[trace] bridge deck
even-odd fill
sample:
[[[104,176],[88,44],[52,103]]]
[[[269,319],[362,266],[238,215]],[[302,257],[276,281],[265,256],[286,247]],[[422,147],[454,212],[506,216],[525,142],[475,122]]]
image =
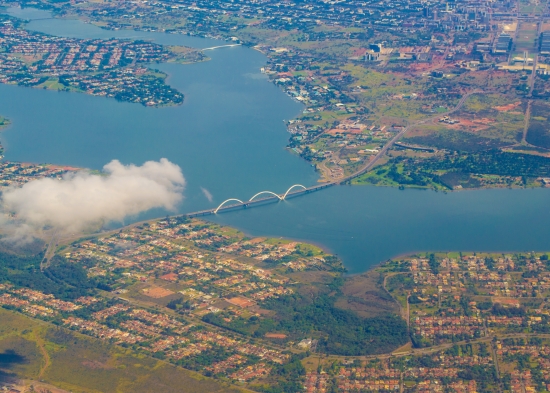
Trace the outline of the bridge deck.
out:
[[[199,50],[203,51],[208,50],[212,50],[220,48],[231,47],[242,46],[242,44],[229,44],[225,45],[221,45],[212,47],[203,48]]]
[[[268,197],[248,201],[241,203],[237,203],[221,207],[217,211],[218,213],[223,211],[234,210],[240,208],[247,208],[251,206],[268,203],[269,202],[276,202],[280,201],[283,195],[274,195],[272,196],[266,196]],[[326,183],[314,186],[304,189],[292,192],[287,194],[285,198],[290,198],[317,191],[326,188],[330,187],[337,184],[335,181],[331,183]],[[184,214],[184,216],[191,217],[205,216],[209,215],[216,214],[216,209],[210,209]]]

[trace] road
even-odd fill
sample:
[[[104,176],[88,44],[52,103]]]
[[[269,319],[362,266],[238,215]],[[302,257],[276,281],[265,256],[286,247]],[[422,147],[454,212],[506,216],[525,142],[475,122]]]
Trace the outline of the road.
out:
[[[522,333],[510,333],[512,334],[493,335],[476,339],[459,341],[452,343],[448,343],[425,348],[417,348],[406,351],[374,355],[360,356],[346,356],[330,355],[330,359],[338,359],[345,360],[350,358],[363,360],[376,359],[386,359],[394,357],[401,357],[413,355],[417,356],[422,355],[426,355],[439,352],[443,350],[451,348],[456,345],[462,345],[479,343],[483,343],[483,342],[491,344],[494,339],[502,340],[508,338],[526,338],[531,337],[546,338],[550,338],[550,334]]]
[[[533,90],[536,77],[536,73],[538,58],[538,48],[536,48],[534,54],[532,72],[530,76],[529,85],[529,97],[532,97]],[[542,31],[542,27],[544,22],[543,18],[539,16],[536,21],[537,25],[537,40],[536,42],[538,43]]]
[[[469,96],[484,92],[480,90],[474,90],[462,96],[460,100],[454,108],[448,111],[426,119],[412,123],[408,125],[391,139],[380,151],[374,158],[356,172],[334,182],[334,184],[343,184],[369,171],[386,153],[394,144],[397,141],[401,138],[411,129],[419,125],[428,123],[432,121],[455,112],[460,109]]]
[[[156,313],[159,311],[159,305],[155,303],[137,299],[127,296],[106,291],[100,290],[100,293],[107,298],[121,300],[133,306],[142,308],[149,311]],[[207,326],[218,333],[227,332],[227,329],[215,325],[202,320],[202,318],[191,314],[182,315],[166,307],[162,308],[162,313],[173,317],[177,317],[182,319],[191,325],[200,326]],[[264,346],[270,349],[280,350],[280,351],[288,349],[286,346],[282,346],[263,338],[254,338],[254,341],[260,343]],[[244,340],[249,340],[250,337],[238,332],[232,331],[232,333],[240,337]]]
[[[529,77],[528,88],[529,86],[529,92],[527,96],[529,99],[525,115],[525,123],[522,138],[522,143],[526,145],[526,138],[528,131],[530,120],[532,101],[530,98],[532,97],[536,78],[536,74],[538,58],[538,49],[534,54],[532,70],[531,74]],[[541,32],[543,23],[543,19],[539,17],[537,21],[537,39],[540,39]],[[519,31],[519,25],[518,28]]]
[[[531,108],[532,104],[532,100],[529,100],[525,114],[524,123],[524,127],[522,139],[522,143],[526,144],[526,137],[527,135],[530,122]]]
[[[195,217],[211,215],[220,212],[242,208],[246,208],[271,202],[277,202],[283,199],[283,194],[275,194],[262,198],[245,201],[240,201],[231,205],[194,212],[184,214],[183,216],[191,217]],[[296,191],[288,193],[285,199],[287,199],[317,191],[338,184],[337,182],[330,182],[317,185]]]
[[[199,49],[202,51],[213,50],[221,48],[232,47],[240,46],[243,44],[226,44],[228,45],[223,45],[211,47]]]

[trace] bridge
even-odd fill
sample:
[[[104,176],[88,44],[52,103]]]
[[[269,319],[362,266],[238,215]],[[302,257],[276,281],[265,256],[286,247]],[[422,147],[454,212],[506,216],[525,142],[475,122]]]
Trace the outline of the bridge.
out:
[[[330,187],[338,183],[335,182],[331,183],[326,183],[308,187],[298,184],[292,185],[285,193],[280,194],[270,191],[263,191],[259,192],[246,201],[235,198],[231,198],[224,201],[216,208],[185,214],[188,217],[194,217],[211,215],[230,210],[235,210],[241,208],[247,208],[251,206],[274,202],[283,201],[290,198],[306,194]]]
[[[226,44],[228,45],[223,45],[211,47],[199,49],[202,51],[213,50],[220,48],[231,47],[241,46],[243,44]]]

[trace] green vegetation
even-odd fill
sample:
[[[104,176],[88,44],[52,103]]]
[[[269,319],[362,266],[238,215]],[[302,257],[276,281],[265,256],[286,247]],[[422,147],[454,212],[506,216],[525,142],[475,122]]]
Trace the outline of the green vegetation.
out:
[[[546,149],[550,149],[550,128],[547,120],[550,116],[550,107],[547,103],[541,102],[534,102],[532,105],[530,122],[526,139],[530,144],[539,147]]]
[[[413,170],[401,163],[399,159],[394,159],[389,163],[374,170],[354,180],[354,184],[369,184],[378,185],[419,187],[424,188],[443,189],[447,188],[441,180],[438,175],[424,170]]]
[[[524,126],[524,120],[525,102],[514,96],[503,94],[474,94],[467,99],[464,105],[455,115],[460,121],[459,126],[461,130],[485,138],[492,139],[510,144],[514,144],[520,139]]]
[[[470,133],[462,131],[446,129],[440,129],[438,132],[426,135],[406,137],[404,140],[409,143],[417,144],[425,146],[432,146],[441,149],[446,149],[456,151],[467,151],[474,152],[483,151],[489,149],[499,148],[507,145],[508,143],[496,139],[483,137]]]
[[[181,392],[181,387],[185,386],[185,392],[239,392],[239,389],[227,387],[217,382],[186,370],[172,366],[161,361],[133,354],[131,350],[126,350],[113,346],[108,346],[97,341],[67,330],[53,327],[6,310],[0,309],[0,370],[4,376],[15,375],[20,378],[33,379],[40,379],[58,387],[76,392],[149,392],[153,391],[174,392]]]
[[[57,254],[46,264],[43,260],[42,243],[24,250],[0,249],[0,278],[3,283],[1,295],[3,308],[37,318],[56,326],[69,326],[72,332],[81,332],[121,347],[116,365],[103,352],[97,355],[105,359],[92,364],[80,361],[80,351],[86,351],[74,337],[82,337],[59,328],[54,335],[40,336],[45,343],[36,345],[48,348],[47,363],[77,361],[65,367],[72,375],[64,380],[52,370],[40,371],[46,381],[73,391],[83,384],[94,386],[92,391],[110,391],[109,384],[130,386],[127,370],[133,368],[132,357],[160,359],[223,381],[245,381],[258,386],[258,390],[273,393],[295,392],[304,381],[304,370],[300,362],[309,349],[331,355],[365,355],[386,353],[408,342],[406,322],[394,313],[399,307],[382,287],[383,275],[363,275],[348,280],[342,275],[345,270],[337,257],[326,254],[316,246],[282,239],[250,238],[233,229],[201,221],[182,218],[166,218],[94,238],[81,239],[60,247]],[[129,264],[118,257],[130,249],[141,264]],[[81,364],[106,373],[104,379],[80,369]],[[156,366],[145,364],[144,368],[157,378]],[[204,322],[222,327],[226,331],[214,329],[198,320],[202,317]],[[159,260],[169,262],[171,267],[159,266]],[[383,305],[371,304],[372,299],[379,299]],[[121,247],[122,241],[130,247]],[[194,278],[208,276],[207,280]]]
[[[318,293],[312,296],[298,293],[267,301],[263,307],[276,313],[274,317],[265,319],[251,318],[247,320],[242,318],[229,323],[225,322],[221,316],[216,314],[208,314],[204,317],[205,321],[246,334],[253,334],[257,336],[263,336],[266,332],[273,331],[286,333],[291,337],[300,337],[309,336],[319,339],[318,349],[328,354],[355,356],[385,353],[402,345],[408,341],[406,324],[402,319],[395,315],[387,313],[379,316],[368,318],[359,317],[355,312],[337,307],[335,303],[342,295],[343,279],[339,277],[327,286],[330,291]]]
[[[301,361],[304,358],[305,354],[293,355],[289,362],[283,365],[279,365],[272,371],[272,375],[270,377],[270,384],[258,384],[252,386],[255,390],[266,393],[294,393],[302,390],[303,376],[305,375],[306,371]]]
[[[62,299],[72,299],[89,294],[91,290],[97,286],[96,282],[89,279],[81,266],[67,263],[59,256],[54,257],[49,267],[45,269],[43,273],[40,270],[40,265],[43,258],[43,252],[27,254],[17,254],[6,251],[0,251],[0,282],[9,282],[18,286],[38,290],[45,293],[50,294]]]
[[[477,188],[485,186],[541,186],[536,180],[541,177],[550,177],[550,158],[541,156],[519,153],[505,152],[494,149],[486,151],[444,153],[421,158],[415,157],[400,156],[393,158],[386,164],[360,177],[353,182],[357,184],[397,185],[402,186],[425,187],[436,189],[453,189],[459,186],[463,188]]]
[[[422,163],[419,169],[428,168],[433,170],[460,171],[466,173],[492,174],[506,176],[524,176],[529,177],[548,176],[550,173],[550,158],[524,154],[503,152],[496,150],[491,150],[481,153],[474,153],[470,154],[462,153],[448,154],[441,160],[428,160],[424,163]]]

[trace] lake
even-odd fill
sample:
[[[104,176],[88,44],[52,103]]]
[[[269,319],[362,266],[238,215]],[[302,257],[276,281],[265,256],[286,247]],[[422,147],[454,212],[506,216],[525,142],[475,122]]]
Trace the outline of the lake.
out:
[[[288,135],[283,121],[299,114],[304,108],[268,81],[260,70],[267,60],[263,54],[245,46],[207,51],[211,61],[189,65],[163,64],[151,66],[170,74],[167,82],[185,94],[185,103],[179,107],[153,108],[83,94],[56,92],[0,84],[0,114],[9,118],[13,123],[1,136],[7,160],[64,164],[98,169],[112,159],[138,164],[165,157],[181,166],[188,183],[179,212],[188,212],[214,207],[227,198],[247,199],[257,192],[267,189],[281,194],[292,184],[314,185],[318,178],[311,165],[285,150]],[[522,251],[550,249],[550,189],[465,191],[446,194],[423,190],[400,190],[391,188],[338,186],[287,201],[208,217],[214,221],[237,227],[252,235],[290,237],[320,244],[341,257],[351,273],[361,272],[390,257],[413,251],[436,250]],[[47,11],[9,8],[11,15],[33,20],[27,25],[29,29],[62,36],[82,38],[125,38],[153,40],[158,43],[202,48],[219,45],[220,41],[180,35],[127,31],[109,31],[75,20],[50,19]],[[161,216],[167,212],[154,211],[133,219]],[[212,194],[212,202],[206,197],[203,188]]]

